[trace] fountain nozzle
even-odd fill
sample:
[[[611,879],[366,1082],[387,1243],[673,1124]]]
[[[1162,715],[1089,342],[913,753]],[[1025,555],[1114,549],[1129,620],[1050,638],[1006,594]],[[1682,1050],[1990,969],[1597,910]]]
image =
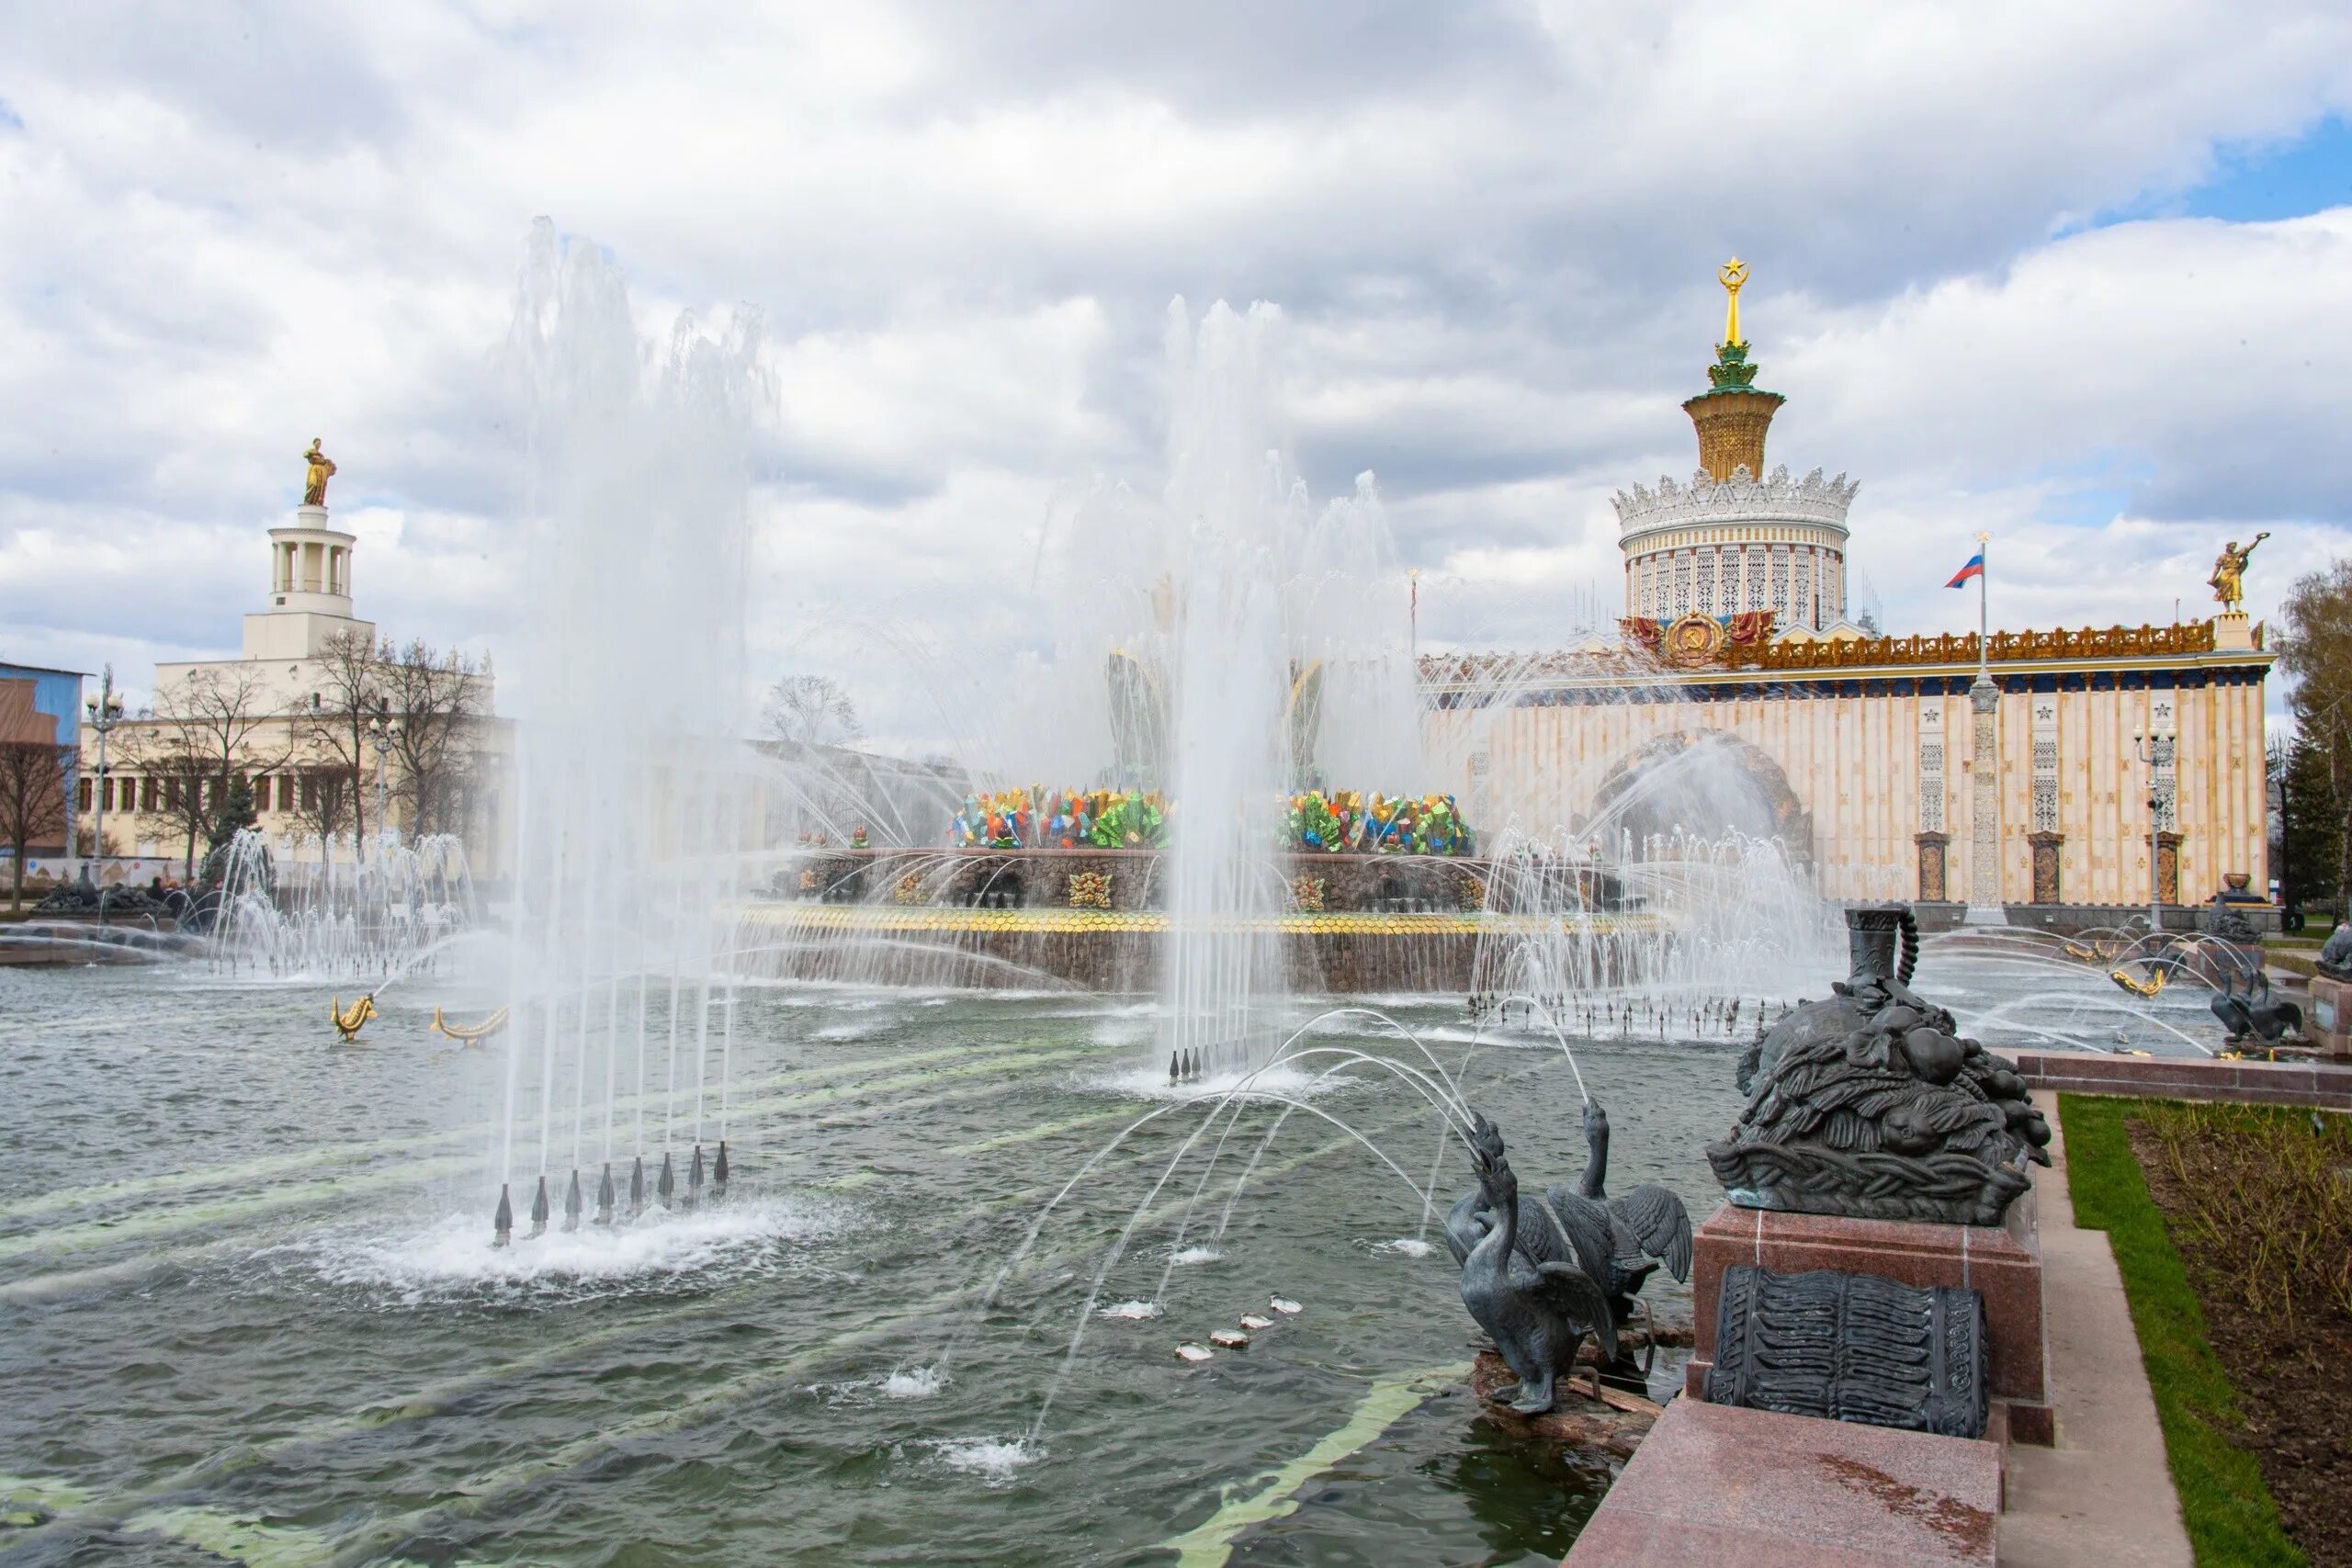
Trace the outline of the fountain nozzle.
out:
[[[545,1174],[538,1177],[537,1190],[531,1212],[532,1226],[529,1235],[536,1238],[544,1234],[549,1215],[550,1208]]]
[[[575,1167],[571,1171],[570,1187],[565,1200],[563,1230],[568,1233],[577,1230],[583,1207],[582,1195],[578,1171]]]
[[[691,1208],[699,1201],[705,1179],[705,1168],[702,1146],[698,1143],[694,1148],[688,1174],[687,1207]]]
[[[1171,1051],[1169,1071],[1169,1083],[1173,1084],[1180,1080],[1180,1053]]]
[[[632,1218],[643,1211],[645,1200],[645,1187],[642,1156],[639,1155],[633,1158],[629,1194],[629,1208]]]
[[[714,1199],[723,1198],[730,1177],[727,1143],[723,1138],[719,1143],[712,1171]]]
[[[508,1185],[503,1182],[494,1215],[493,1248],[510,1246],[513,1224],[513,1212]]]
[[[616,1199],[616,1192],[610,1162],[605,1163],[597,1195],[597,1214],[595,1223],[601,1225],[608,1225],[612,1223]]]
[[[675,1179],[673,1168],[671,1155],[665,1150],[656,1185],[657,1195],[665,1210],[672,1207],[673,1197],[675,1190]]]

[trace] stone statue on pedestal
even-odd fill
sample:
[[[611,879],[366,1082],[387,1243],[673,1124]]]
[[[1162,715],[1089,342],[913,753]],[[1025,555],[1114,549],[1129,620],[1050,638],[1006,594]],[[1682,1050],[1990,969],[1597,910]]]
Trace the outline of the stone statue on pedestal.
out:
[[[2226,612],[2234,614],[2240,610],[2243,598],[2243,573],[2254,550],[2269,534],[2266,531],[2258,534],[2241,550],[2235,541],[2229,541],[2218,557],[2209,582],[2215,592],[2215,597]]]
[[[1622,1361],[1618,1330],[1635,1312],[1635,1295],[1661,1263],[1679,1280],[1688,1280],[1692,1260],[1692,1229],[1680,1197],[1658,1184],[1641,1184],[1612,1199],[1605,1190],[1610,1126],[1603,1108],[1592,1101],[1583,1116],[1590,1159],[1577,1184],[1522,1193],[1497,1127],[1481,1114],[1475,1117],[1470,1136],[1476,1185],[1454,1204],[1444,1224],[1447,1244],[1460,1268],[1459,1289],[1465,1307],[1493,1338],[1501,1359],[1521,1381],[1489,1394],[1521,1415],[1538,1416],[1555,1406],[1558,1382],[1573,1371],[1578,1348],[1588,1335],[1596,1341],[1604,1367]]]
[[[2025,1166],[2048,1162],[2049,1129],[2013,1064],[1957,1035],[1952,1015],[1915,995],[1906,985],[1917,958],[1917,923],[1906,907],[1849,910],[1853,972],[1830,998],[1799,1008],[1761,1038],[1741,1063],[1739,1085],[1752,1096],[1728,1137],[1707,1147],[1706,1155],[1732,1202],[1746,1207],[1851,1217],[1992,1225],[2030,1183]],[[1899,966],[1894,959],[1898,935],[1905,949]]]
[[[2352,980],[2352,924],[2343,924],[2336,927],[2320,951],[2315,964],[2320,974],[2329,978],[2343,981]]]
[[[302,504],[306,506],[324,506],[328,481],[336,470],[336,464],[322,451],[322,439],[316,437],[302,457],[307,467]]]

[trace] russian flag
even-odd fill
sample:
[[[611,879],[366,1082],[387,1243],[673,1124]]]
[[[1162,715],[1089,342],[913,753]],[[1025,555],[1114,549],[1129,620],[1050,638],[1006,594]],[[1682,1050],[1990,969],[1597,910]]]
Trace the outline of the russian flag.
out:
[[[1960,588],[1972,578],[1981,578],[1984,573],[1984,552],[1980,548],[1946,585],[1949,588]]]

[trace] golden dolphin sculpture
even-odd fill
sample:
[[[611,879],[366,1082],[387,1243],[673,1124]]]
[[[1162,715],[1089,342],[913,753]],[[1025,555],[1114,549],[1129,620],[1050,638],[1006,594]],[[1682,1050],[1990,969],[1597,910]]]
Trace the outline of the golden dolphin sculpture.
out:
[[[479,1023],[470,1026],[453,1023],[447,1020],[442,1009],[436,1006],[429,1029],[463,1044],[470,1045],[494,1035],[505,1027],[509,1017],[509,1008],[502,1005]]]
[[[332,1021],[345,1042],[354,1042],[366,1023],[378,1014],[371,993],[362,995],[346,1013],[337,995],[332,1001]]]

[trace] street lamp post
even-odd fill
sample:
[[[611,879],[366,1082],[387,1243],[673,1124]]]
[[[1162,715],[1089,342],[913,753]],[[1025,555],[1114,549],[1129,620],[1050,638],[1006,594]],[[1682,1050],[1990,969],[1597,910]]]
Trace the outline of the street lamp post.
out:
[[[100,696],[85,702],[86,718],[98,736],[92,862],[102,861],[105,847],[104,826],[108,773],[107,757],[107,735],[122,716],[123,705],[114,694],[110,663],[104,666]],[[97,892],[99,926],[104,927],[106,913],[103,877],[91,873],[88,862],[84,868]]]
[[[379,712],[368,721],[368,730],[376,751],[376,807],[379,845],[387,825],[387,800],[388,789],[386,767],[390,746],[401,733],[401,722],[389,714],[389,699],[379,697]]]
[[[2161,942],[2163,932],[2160,875],[2161,824],[2158,811],[2157,766],[2164,754],[2165,737],[2134,733],[2135,752],[2148,770],[2149,837],[2151,856],[2149,915],[2153,938]]]

